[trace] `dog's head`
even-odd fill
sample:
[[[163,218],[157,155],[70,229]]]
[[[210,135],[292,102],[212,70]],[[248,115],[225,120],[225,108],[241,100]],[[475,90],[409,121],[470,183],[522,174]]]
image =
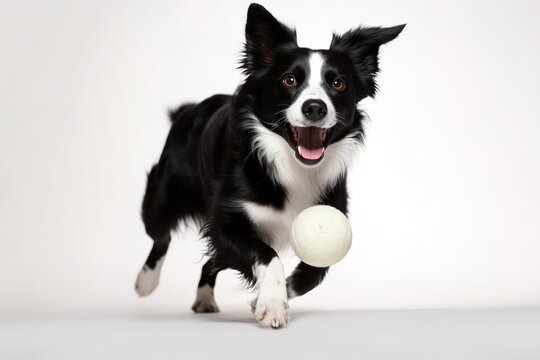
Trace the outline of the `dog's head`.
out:
[[[357,119],[357,103],[363,98],[374,95],[376,90],[375,78],[379,69],[378,64],[378,52],[381,45],[397,37],[405,25],[386,28],[374,27],[360,27],[341,35],[334,34],[329,50],[315,50],[298,47],[296,39],[296,32],[278,21],[263,7],[257,4],[251,4],[248,11],[245,50],[242,67],[247,76],[245,85],[254,99],[251,110],[266,128],[284,138],[302,164],[308,166],[315,166],[323,159],[325,148],[355,131],[355,126],[359,126]]]

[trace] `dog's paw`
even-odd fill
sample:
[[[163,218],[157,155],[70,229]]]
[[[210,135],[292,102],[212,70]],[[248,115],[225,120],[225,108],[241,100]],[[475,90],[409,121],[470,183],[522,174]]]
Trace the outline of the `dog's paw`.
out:
[[[135,290],[139,296],[143,297],[151,294],[155,290],[159,283],[161,271],[165,257],[164,256],[157,261],[153,269],[145,264],[142,268],[138,274],[135,285]]]
[[[205,285],[197,289],[197,293],[195,301],[191,309],[196,313],[215,313],[220,311],[215,301],[214,296],[213,288],[208,285]]]
[[[196,300],[191,309],[196,313],[216,313],[220,311],[216,303],[213,299],[211,300],[206,299],[204,300]]]
[[[287,302],[280,299],[272,299],[265,301],[256,298],[252,303],[252,310],[256,319],[262,327],[275,328],[285,327],[290,319],[289,310],[289,306]]]
[[[159,283],[159,271],[154,270],[150,269],[147,265],[145,265],[140,271],[137,277],[135,285],[135,290],[140,297],[148,296],[155,290]]]

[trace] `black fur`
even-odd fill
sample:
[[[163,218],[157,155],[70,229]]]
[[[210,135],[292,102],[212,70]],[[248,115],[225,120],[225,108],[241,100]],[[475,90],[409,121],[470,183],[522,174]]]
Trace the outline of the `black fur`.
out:
[[[285,185],[276,180],[276,166],[260,156],[254,149],[255,131],[247,124],[255,118],[261,125],[284,139],[295,149],[286,121],[278,113],[291,105],[304,90],[309,73],[308,59],[314,50],[297,47],[295,31],[280,23],[260,5],[252,4],[248,10],[245,51],[241,66],[247,78],[234,95],[215,95],[197,104],[183,105],[171,114],[172,126],[159,161],[150,171],[142,208],[142,217],[148,234],[155,242],[146,264],[151,270],[167,251],[171,232],[180,220],[193,219],[203,223],[202,235],[208,242],[209,261],[204,265],[199,286],[210,285],[213,289],[218,271],[229,268],[237,270],[250,286],[256,280],[253,270],[254,264],[268,264],[277,254],[239,203],[247,201],[271,207],[277,211],[283,210],[290,195]],[[329,50],[317,50],[324,58],[325,89],[341,119],[332,129],[325,146],[338,142],[348,136],[353,136],[359,143],[363,137],[362,116],[356,106],[361,99],[375,94],[375,77],[378,70],[377,59],[379,46],[395,38],[404,27],[400,26],[391,28],[359,28],[341,36],[335,35]],[[302,295],[314,288],[323,280],[328,268],[316,268],[301,262],[288,280],[289,294]],[[335,174],[339,178],[320,195],[320,203],[333,206],[347,214],[346,174]],[[295,89],[285,88],[281,82],[282,75],[293,72],[299,84]],[[347,91],[337,92],[330,86],[337,75],[347,79]]]

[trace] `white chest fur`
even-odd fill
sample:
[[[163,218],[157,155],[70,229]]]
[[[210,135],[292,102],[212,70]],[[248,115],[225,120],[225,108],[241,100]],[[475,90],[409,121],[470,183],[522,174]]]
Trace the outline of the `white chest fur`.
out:
[[[261,205],[254,202],[245,202],[241,204],[251,220],[258,228],[264,237],[276,251],[285,250],[289,245],[289,236],[292,223],[299,212],[306,208],[317,204],[326,189],[334,185],[337,180],[344,174],[359,144],[353,134],[327,147],[324,157],[319,165],[312,167],[306,167],[297,160],[293,151],[282,137],[267,129],[254,119],[251,125],[256,135],[254,144],[255,150],[261,161],[272,168],[273,179],[285,188],[287,196],[283,209],[277,209],[271,206]]]
[[[288,195],[283,209],[277,209],[271,206],[261,205],[251,202],[244,202],[243,205],[250,218],[257,226],[264,237],[277,252],[286,249],[289,244],[289,236],[292,223],[299,212],[308,207],[316,204],[321,190],[312,186],[312,192],[305,192],[299,193],[292,191],[287,191]]]

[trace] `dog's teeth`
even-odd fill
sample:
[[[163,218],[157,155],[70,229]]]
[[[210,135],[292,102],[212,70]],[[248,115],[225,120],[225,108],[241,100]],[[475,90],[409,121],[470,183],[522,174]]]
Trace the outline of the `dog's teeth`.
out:
[[[292,129],[294,139],[297,143],[298,139],[298,129],[294,127],[290,128]]]

